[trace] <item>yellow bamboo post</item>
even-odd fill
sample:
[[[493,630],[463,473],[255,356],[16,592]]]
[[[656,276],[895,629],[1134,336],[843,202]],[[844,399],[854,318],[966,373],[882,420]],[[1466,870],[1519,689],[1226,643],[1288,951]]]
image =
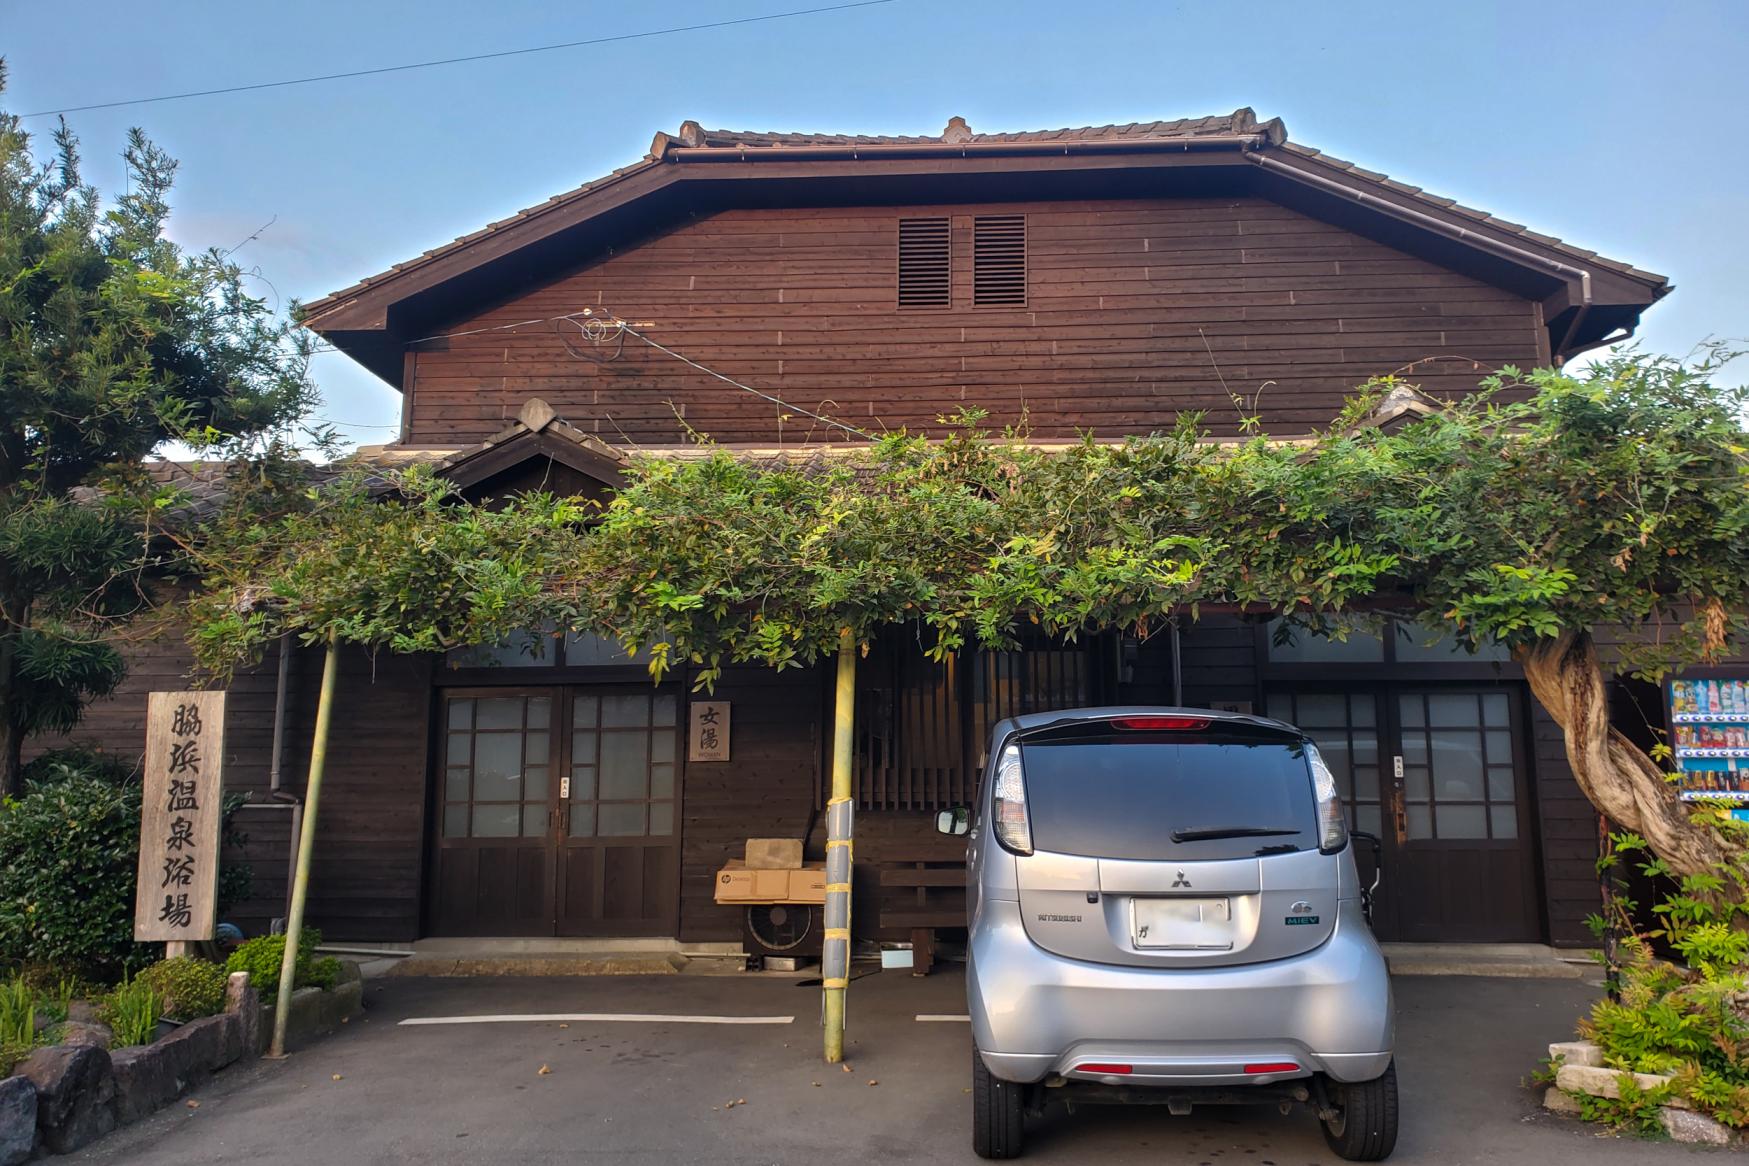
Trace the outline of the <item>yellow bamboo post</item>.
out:
[[[824,1054],[828,1064],[843,1060],[846,994],[850,967],[850,926],[853,838],[852,758],[856,661],[856,644],[849,627],[841,630],[837,660],[831,790],[827,806],[827,834],[825,924],[822,958]]]
[[[324,662],[291,898],[285,929],[285,948],[282,960],[269,1057],[283,1058],[291,996],[295,985],[295,966],[306,901],[317,818],[317,810],[327,754],[334,695],[337,683],[338,653],[336,636],[331,630],[327,637]]]

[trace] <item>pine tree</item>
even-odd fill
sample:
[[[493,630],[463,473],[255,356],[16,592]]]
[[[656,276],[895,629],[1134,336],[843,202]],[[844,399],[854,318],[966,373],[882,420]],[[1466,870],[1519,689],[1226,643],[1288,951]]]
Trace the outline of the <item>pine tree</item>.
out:
[[[107,204],[81,176],[77,140],[63,120],[40,162],[17,116],[0,111],[0,793],[16,790],[23,739],[33,732],[66,730],[76,723],[87,700],[113,690],[124,673],[121,656],[104,637],[114,623],[150,605],[144,579],[154,551],[150,517],[169,500],[144,474],[143,458],[169,441],[185,442],[213,458],[226,457],[280,432],[315,403],[304,344],[292,325],[244,290],[244,273],[219,250],[187,255],[164,235],[176,162],[137,129],[130,131],[125,152],[127,191]]]

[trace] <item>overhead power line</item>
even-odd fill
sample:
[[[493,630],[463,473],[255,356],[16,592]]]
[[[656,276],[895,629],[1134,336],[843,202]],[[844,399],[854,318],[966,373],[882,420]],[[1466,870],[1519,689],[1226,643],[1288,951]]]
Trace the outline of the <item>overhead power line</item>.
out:
[[[269,81],[140,98],[94,103],[41,111],[20,115],[26,118],[49,116],[209,96],[222,95],[354,78],[636,40],[828,13],[888,4],[896,0],[855,0],[847,3],[600,37],[545,45],[282,80]]]

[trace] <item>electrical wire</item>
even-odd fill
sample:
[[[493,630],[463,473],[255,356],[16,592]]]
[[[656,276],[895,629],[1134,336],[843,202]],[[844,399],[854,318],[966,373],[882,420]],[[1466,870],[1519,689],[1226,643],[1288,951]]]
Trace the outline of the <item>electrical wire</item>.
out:
[[[51,116],[153,103],[286,87],[399,72],[643,39],[814,15],[888,4],[896,0],[853,0],[846,3],[681,26],[455,57],[282,80],[262,82],[141,98],[92,103],[18,115],[24,118]]]

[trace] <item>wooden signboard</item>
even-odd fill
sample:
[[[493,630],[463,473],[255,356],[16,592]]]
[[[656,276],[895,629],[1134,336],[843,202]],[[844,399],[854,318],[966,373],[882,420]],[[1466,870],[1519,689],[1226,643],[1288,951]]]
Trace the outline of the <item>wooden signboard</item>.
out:
[[[693,701],[690,705],[689,744],[688,760],[693,762],[730,761],[730,703],[725,701]]]
[[[150,692],[148,705],[140,854],[136,894],[135,940],[178,943],[214,937],[217,874],[220,842],[225,694],[221,691]]]

